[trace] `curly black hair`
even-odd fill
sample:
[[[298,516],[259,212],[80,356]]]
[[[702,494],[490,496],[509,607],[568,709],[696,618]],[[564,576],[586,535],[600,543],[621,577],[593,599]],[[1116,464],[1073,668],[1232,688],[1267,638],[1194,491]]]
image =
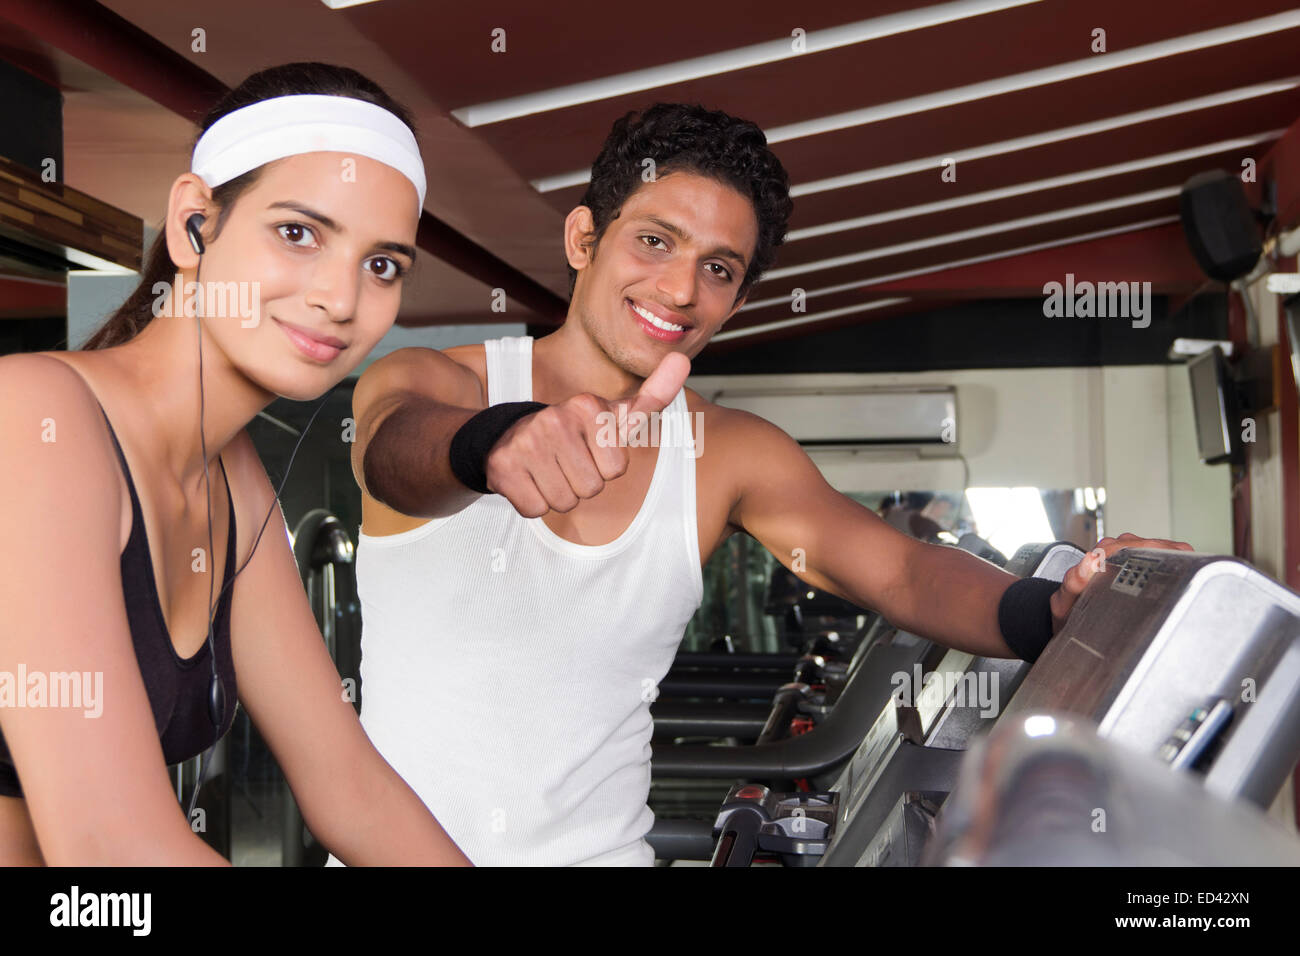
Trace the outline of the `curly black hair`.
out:
[[[715,178],[751,198],[759,227],[757,247],[741,283],[737,298],[746,294],[774,262],[777,248],[784,240],[792,207],[786,169],[768,147],[765,134],[755,123],[698,105],[658,103],[642,111],[632,111],[615,122],[592,168],[589,185],[580,203],[591,209],[595,227],[593,246],[597,246],[609,224],[618,217],[627,198],[642,184],[646,158],[653,160],[656,178],[675,171],[688,171]],[[569,265],[569,289],[572,296],[578,273]]]

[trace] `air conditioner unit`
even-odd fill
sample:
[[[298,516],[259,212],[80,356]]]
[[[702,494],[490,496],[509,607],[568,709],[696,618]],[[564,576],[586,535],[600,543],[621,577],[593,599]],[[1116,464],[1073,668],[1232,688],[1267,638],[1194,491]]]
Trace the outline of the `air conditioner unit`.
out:
[[[712,402],[753,413],[777,425],[801,444],[809,447],[862,446],[896,447],[949,446],[956,452],[956,389],[950,386],[863,386],[838,388],[724,389],[712,395]]]

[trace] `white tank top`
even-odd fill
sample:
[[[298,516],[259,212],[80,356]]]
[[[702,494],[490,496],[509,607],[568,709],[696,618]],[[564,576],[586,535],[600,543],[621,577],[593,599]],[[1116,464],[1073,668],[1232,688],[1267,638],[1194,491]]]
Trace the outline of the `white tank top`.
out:
[[[658,459],[640,511],[617,539],[599,546],[582,546],[559,537],[539,518],[524,518],[500,495],[484,495],[458,513],[388,537],[359,534],[355,571],[362,610],[362,725],[380,753],[416,793],[475,865],[653,865],[653,851],[644,838],[655,818],[648,805],[652,725],[649,707],[703,595],[696,520],[695,445],[683,389],[660,418]],[[489,405],[532,399],[532,337],[486,341]]]

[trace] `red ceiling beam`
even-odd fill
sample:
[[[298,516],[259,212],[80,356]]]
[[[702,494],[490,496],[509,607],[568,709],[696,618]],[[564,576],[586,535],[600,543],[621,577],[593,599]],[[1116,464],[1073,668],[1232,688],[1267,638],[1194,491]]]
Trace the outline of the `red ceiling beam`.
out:
[[[1042,297],[1046,282],[1064,282],[1066,274],[1073,274],[1075,282],[1151,281],[1153,294],[1192,294],[1206,281],[1190,251],[1179,223],[1162,226],[920,275],[868,287],[872,294],[917,294],[936,291],[978,298]]]
[[[10,22],[191,121],[197,123],[211,106],[227,89],[219,80],[116,13],[90,0],[0,0],[0,17]]]
[[[418,226],[417,246],[456,269],[494,289],[501,288],[509,299],[532,311],[538,324],[560,326],[567,316],[568,302],[427,212],[423,212]],[[516,316],[509,321],[519,321]]]
[[[1272,230],[1274,234],[1296,227],[1300,222],[1300,118],[1286,131],[1260,163],[1256,183],[1246,185],[1247,193],[1253,203],[1257,205],[1262,201],[1260,184],[1271,181],[1277,185],[1277,226]]]
[[[714,355],[745,348],[761,343],[792,339],[822,333],[841,328],[861,325],[915,312],[929,312],[966,304],[964,299],[934,295],[883,307],[869,308],[874,299],[863,300],[863,312],[805,324],[784,326],[770,331],[756,332],[743,336],[720,341],[712,340],[707,345],[708,355]],[[782,318],[798,318],[786,312]],[[730,328],[741,329],[747,327],[737,325]]]

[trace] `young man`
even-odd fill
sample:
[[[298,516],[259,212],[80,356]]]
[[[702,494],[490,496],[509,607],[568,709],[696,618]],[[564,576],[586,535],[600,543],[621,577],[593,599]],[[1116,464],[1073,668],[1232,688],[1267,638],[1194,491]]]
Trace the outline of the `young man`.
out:
[[[570,310],[562,328],[534,343],[528,336],[444,350],[405,348],[371,365],[355,389],[354,473],[363,490],[363,525],[357,553],[358,588],[363,607],[362,722],[374,743],[476,865],[649,864],[650,702],[702,597],[701,567],[731,533],[747,532],[810,585],[879,611],[898,626],[970,652],[1001,657],[1033,656],[1062,621],[1101,557],[1125,546],[1176,546],[1129,536],[1108,540],[1061,585],[1002,601],[1014,577],[966,552],[917,542],[830,487],[794,439],[757,416],[711,404],[683,385],[690,361],[739,309],[784,236],[791,205],[785,171],[754,124],[692,106],[661,104],[618,121],[595,164],[585,200],[565,219],[564,244],[573,282]]]

